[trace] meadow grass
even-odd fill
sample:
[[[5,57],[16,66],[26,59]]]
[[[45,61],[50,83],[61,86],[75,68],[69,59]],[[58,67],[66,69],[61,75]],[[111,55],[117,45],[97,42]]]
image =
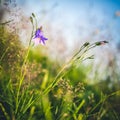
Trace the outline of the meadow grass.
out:
[[[71,59],[60,68],[52,61],[47,57],[36,53],[31,49],[33,45],[32,45],[31,41],[34,35],[34,33],[37,28],[37,21],[34,13],[30,18],[33,27],[28,48],[27,50],[20,44],[18,36],[16,34],[10,33],[5,29],[4,25],[0,25],[0,120],[120,120],[119,108],[120,92],[119,88],[114,87],[118,84],[112,84],[111,88],[108,87],[109,81],[111,78],[108,78],[109,80],[101,81],[101,83],[89,84],[88,76],[89,72],[93,67],[89,65],[84,67],[83,61],[90,59],[93,59],[94,55],[87,56],[88,52],[92,49],[103,44],[107,43],[107,41],[100,41],[92,43],[87,42],[83,44],[80,48]],[[81,67],[76,67],[79,63]],[[102,78],[98,78],[99,80]]]

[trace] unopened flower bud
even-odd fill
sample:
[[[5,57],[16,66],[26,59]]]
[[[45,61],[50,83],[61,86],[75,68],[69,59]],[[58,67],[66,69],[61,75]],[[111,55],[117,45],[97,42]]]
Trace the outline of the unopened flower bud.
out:
[[[88,42],[84,43],[84,47],[88,46],[90,44],[91,43]]]
[[[100,41],[95,43],[97,47],[98,46],[103,45],[109,42],[107,41]]]

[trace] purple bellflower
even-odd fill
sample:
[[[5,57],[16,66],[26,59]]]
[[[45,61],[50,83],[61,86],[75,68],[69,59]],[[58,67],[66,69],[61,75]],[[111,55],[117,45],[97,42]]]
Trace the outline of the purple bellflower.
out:
[[[35,33],[35,38],[34,36],[33,41],[35,46],[39,44],[45,45],[45,41],[48,40],[48,39],[44,37],[42,29],[42,27],[41,27],[37,29]]]

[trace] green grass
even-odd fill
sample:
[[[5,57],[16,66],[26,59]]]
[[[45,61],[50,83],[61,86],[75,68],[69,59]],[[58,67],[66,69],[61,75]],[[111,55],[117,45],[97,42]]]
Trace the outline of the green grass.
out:
[[[107,76],[107,72],[103,72],[106,74],[106,80],[101,80],[101,77],[96,79],[101,82],[95,82],[94,84],[90,84],[88,75],[92,69],[92,65],[85,66],[82,62],[85,60],[94,58],[91,56],[86,57],[89,50],[97,46],[101,45],[101,42],[91,43],[93,44],[87,42],[81,46],[77,53],[66,63],[60,67],[56,62],[51,60],[46,56],[36,52],[30,47],[26,50],[20,43],[17,35],[9,33],[4,28],[2,25],[0,28],[0,120],[120,120],[120,103],[119,105],[120,98],[120,91],[118,83],[120,81],[113,82],[116,77],[120,78],[118,74],[115,75],[115,78],[111,75],[112,76]],[[75,67],[78,65],[79,63],[79,67]],[[111,84],[111,87],[108,86]]]

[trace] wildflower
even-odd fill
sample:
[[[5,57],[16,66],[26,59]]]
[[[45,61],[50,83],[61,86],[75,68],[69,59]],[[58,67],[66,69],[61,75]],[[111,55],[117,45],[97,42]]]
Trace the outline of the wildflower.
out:
[[[96,45],[97,46],[104,45],[109,42],[107,41],[100,41],[95,43]]]
[[[42,27],[41,27],[37,29],[35,33],[35,37],[33,39],[35,46],[39,44],[45,45],[45,41],[48,40],[48,39],[44,37],[42,30]]]

